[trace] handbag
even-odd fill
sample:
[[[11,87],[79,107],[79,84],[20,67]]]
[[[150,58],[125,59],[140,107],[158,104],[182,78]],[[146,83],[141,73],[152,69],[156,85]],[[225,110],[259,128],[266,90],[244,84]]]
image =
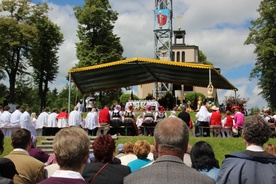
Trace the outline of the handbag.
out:
[[[108,161],[107,163],[103,165],[95,175],[90,179],[88,183],[91,183],[100,173],[109,163]]]

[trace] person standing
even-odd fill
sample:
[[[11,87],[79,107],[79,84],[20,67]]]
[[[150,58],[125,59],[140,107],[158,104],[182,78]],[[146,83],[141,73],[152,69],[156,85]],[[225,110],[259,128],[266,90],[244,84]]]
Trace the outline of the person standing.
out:
[[[26,129],[20,129],[12,133],[11,138],[11,145],[13,146],[14,150],[8,154],[5,158],[9,159],[15,164],[17,171],[20,174],[14,176],[14,183],[19,184],[35,184],[43,180],[44,178],[44,163],[43,163],[29,155],[28,152],[30,150],[32,142],[31,139],[31,132]]]
[[[81,174],[85,165],[86,165],[88,160],[89,154],[90,140],[86,132],[82,128],[78,127],[68,127],[59,131],[56,135],[53,142],[53,147],[55,156],[58,164],[60,168],[56,171],[47,179],[38,184],[53,184],[57,183],[78,184],[87,184]]]
[[[16,106],[16,110],[11,114],[10,121],[10,126],[12,127],[19,128],[20,126],[20,118],[22,114],[22,110],[21,106],[17,105],[19,106]]]
[[[185,106],[181,106],[181,111],[178,115],[178,118],[182,119],[186,124],[189,128],[190,124],[190,118],[191,120],[190,115],[187,111],[186,113],[186,107]]]
[[[68,118],[69,116],[65,108],[62,108],[61,112],[57,115],[57,124],[58,128],[63,128],[68,127]]]
[[[78,108],[79,107],[75,106],[73,111],[70,112],[68,120],[68,125],[71,126],[81,126],[82,124],[82,116],[80,112],[79,113]]]
[[[236,152],[231,154],[225,155],[225,160],[223,161],[221,169],[217,180],[217,184],[250,184],[255,183],[276,184],[276,157],[264,151],[263,146],[270,138],[270,129],[266,122],[264,121],[262,117],[258,115],[254,115],[247,118],[244,123],[242,133],[242,138],[244,139],[246,150],[242,152]]]
[[[87,115],[85,119],[85,126],[88,130],[88,134],[94,136],[98,135],[97,134],[98,127],[100,127],[98,116],[98,113],[95,108],[92,108],[91,112],[87,113]]]
[[[20,118],[20,122],[21,128],[24,128],[30,131],[32,136],[35,136],[36,134],[36,129],[34,125],[31,121],[31,115],[30,117],[31,109],[29,108],[27,108],[21,116]]]
[[[47,126],[48,124],[48,120],[49,112],[48,108],[45,108],[43,112],[41,113],[40,114],[37,119],[36,130],[37,133],[36,136],[42,136],[42,131],[43,127]]]
[[[5,128],[10,127],[10,117],[11,119],[10,107],[8,106],[6,106],[5,105],[4,110],[1,116],[0,117],[0,126],[1,128]],[[7,129],[2,129],[3,132],[5,136],[10,136],[10,132],[8,131],[5,130]]]
[[[54,109],[51,110],[53,111],[49,114],[48,118],[47,127],[57,127],[57,117],[58,113],[57,115],[57,110],[55,107]]]
[[[180,183],[196,183],[213,184],[216,182],[207,176],[200,173],[184,164],[183,159],[184,155],[187,150],[189,139],[189,131],[187,125],[179,118],[175,118],[166,118],[161,121],[157,124],[155,128],[154,139],[154,146],[158,154],[158,158],[151,165],[141,169],[129,175],[124,178],[124,184],[157,184]]]

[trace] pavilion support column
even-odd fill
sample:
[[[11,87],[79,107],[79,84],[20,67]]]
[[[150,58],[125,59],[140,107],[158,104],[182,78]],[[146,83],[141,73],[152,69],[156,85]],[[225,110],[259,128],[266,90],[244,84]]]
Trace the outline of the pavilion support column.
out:
[[[68,114],[70,111],[70,106],[71,100],[70,102],[71,96],[71,73],[69,73],[69,84],[68,97]]]

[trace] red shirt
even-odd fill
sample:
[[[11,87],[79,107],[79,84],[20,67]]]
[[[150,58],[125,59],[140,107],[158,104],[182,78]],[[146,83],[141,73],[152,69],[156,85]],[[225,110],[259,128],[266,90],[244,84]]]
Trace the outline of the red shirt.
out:
[[[110,116],[109,109],[105,107],[105,108],[102,109],[99,113],[99,123],[110,123]]]
[[[210,125],[221,125],[221,116],[220,112],[216,111],[213,111],[210,119]]]
[[[67,118],[68,120],[68,115],[69,117],[68,113],[64,112],[60,112],[57,116],[56,118],[59,119],[63,118]]]
[[[230,116],[226,116],[226,121],[224,126],[227,127],[232,127],[233,125],[233,118],[229,115]]]

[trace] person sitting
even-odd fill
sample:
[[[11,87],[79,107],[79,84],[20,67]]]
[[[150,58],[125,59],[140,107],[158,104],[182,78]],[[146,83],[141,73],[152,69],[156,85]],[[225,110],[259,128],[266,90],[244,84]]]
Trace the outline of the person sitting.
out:
[[[117,145],[117,153],[116,158],[118,158],[118,159],[123,156],[125,155],[124,150],[124,144],[121,143]]]
[[[123,125],[126,126],[131,126],[133,131],[132,131],[130,135],[138,135],[138,128],[136,124],[136,116],[134,111],[133,110],[133,106],[129,105],[131,106],[128,106],[126,111],[124,112],[124,116]]]
[[[212,131],[213,137],[217,137],[220,136],[221,124],[221,115],[219,111],[219,108],[214,105],[214,106],[211,107],[212,112],[210,116],[210,130]]]
[[[276,156],[276,146],[272,144],[268,144],[264,147],[264,151],[265,151],[270,154]]]
[[[111,118],[109,107],[108,105],[105,105],[103,109],[99,111],[99,122],[101,126],[98,129],[98,133],[99,131],[98,135],[102,134],[106,134],[109,130],[110,120],[111,122],[110,116]]]
[[[141,129],[141,127],[143,123],[144,117],[143,118],[143,113],[142,113],[138,115],[136,119],[137,119],[136,122],[136,124],[138,131],[137,135],[139,135],[143,133]]]
[[[201,173],[206,175],[212,178],[216,181],[220,170],[219,167],[219,162],[215,157],[215,156],[214,152],[212,148],[207,142],[203,141],[199,141],[193,146],[190,152],[191,159],[192,163],[192,167]]]
[[[47,162],[50,155],[42,150],[38,148],[36,148],[36,143],[37,141],[35,137],[33,135],[32,138],[32,143],[31,147],[29,151],[29,155],[35,158],[44,163],[46,163]]]
[[[237,135],[234,135],[234,137],[240,137],[242,132],[242,128],[245,120],[244,115],[244,114],[240,112],[240,110],[238,106],[234,107],[234,119],[235,125],[234,123],[233,128],[237,130],[238,131]]]
[[[151,107],[152,106],[148,105],[146,107],[146,112],[143,113],[143,117],[144,117],[143,121],[142,126],[155,126],[156,124],[154,114],[151,109]],[[153,130],[155,129],[151,128],[146,128],[146,132],[143,133],[145,134],[150,135],[152,136],[153,134]]]
[[[222,128],[223,128],[222,132],[222,136],[225,137],[225,136],[228,137],[232,137],[232,131],[233,121],[234,121],[231,115],[231,112],[230,111],[226,111],[226,115],[224,119],[222,121]]]
[[[113,138],[109,135],[107,134],[106,134],[98,136],[94,141],[93,144],[94,156],[95,156],[92,162],[87,164],[84,169],[82,175],[87,183],[103,183],[122,184],[123,182],[123,178],[129,174],[130,174],[130,168],[126,166],[121,165],[120,162],[115,162],[114,160],[115,148],[115,142]]]
[[[149,153],[150,153],[150,145],[147,141],[143,140],[139,140],[135,142],[133,149],[134,154],[137,156],[137,159],[132,161],[127,164],[127,166],[129,166],[131,170],[131,172],[134,172],[140,169],[144,166],[152,162],[153,161],[147,158]]]
[[[55,136],[53,143],[53,147],[56,159],[57,162],[60,168],[56,171],[47,179],[39,183],[40,184],[68,183],[69,184],[85,184],[84,178],[81,175],[82,172],[85,165],[88,161],[89,154],[90,140],[86,132],[82,128],[78,127],[68,127],[60,130]]]
[[[153,184],[184,183],[196,183],[213,184],[216,182],[209,177],[200,173],[184,164],[183,161],[184,154],[187,150],[189,139],[189,131],[187,126],[181,119],[177,118],[165,118],[157,124],[155,128],[154,141],[154,145],[156,150],[158,154],[158,157],[153,164],[137,171],[129,175],[124,178],[124,184]]]
[[[170,113],[169,117],[177,117],[176,114],[177,113],[173,110],[174,111],[170,111]]]
[[[44,178],[44,163],[34,158],[28,154],[29,149],[30,150],[32,142],[31,141],[31,132],[26,129],[20,129],[12,133],[11,138],[11,145],[13,146],[14,150],[9,153],[5,158],[8,158],[14,163],[19,174],[14,176],[14,183],[20,183],[24,184],[26,183],[35,184],[43,180]]]
[[[18,175],[18,173],[13,162],[9,159],[7,158],[0,158],[0,183],[3,184],[14,184],[13,179],[14,175]]]
[[[155,115],[155,119],[156,123],[157,123],[163,119],[167,117],[167,115],[164,107],[163,106],[159,106],[158,109],[157,113]]]
[[[225,155],[225,159],[222,164],[222,166],[217,180],[217,184],[242,184],[263,183],[270,184],[275,183],[276,167],[276,157],[268,153],[263,150],[263,145],[269,140],[271,131],[269,127],[262,117],[258,115],[254,115],[247,118],[243,124],[242,135],[246,146],[246,150],[242,152],[236,152],[231,154]]]
[[[115,105],[113,112],[111,113],[110,120],[111,118],[110,122],[110,126],[112,126],[117,127],[122,125],[123,113],[122,115],[121,106],[119,105]]]
[[[195,133],[196,137],[203,136],[211,137],[210,136],[210,129],[208,128],[202,128],[201,132],[199,128],[200,126],[205,127],[209,127],[210,118],[210,114],[207,109],[205,105],[203,105],[199,108],[201,109],[197,112],[195,116],[196,116],[197,121],[195,127]]]
[[[136,159],[137,159],[137,157],[134,153],[133,149],[134,145],[132,142],[127,142],[124,144],[124,148],[123,148],[125,155],[119,158],[121,160],[121,164],[124,165],[126,165],[126,167],[128,163]]]

